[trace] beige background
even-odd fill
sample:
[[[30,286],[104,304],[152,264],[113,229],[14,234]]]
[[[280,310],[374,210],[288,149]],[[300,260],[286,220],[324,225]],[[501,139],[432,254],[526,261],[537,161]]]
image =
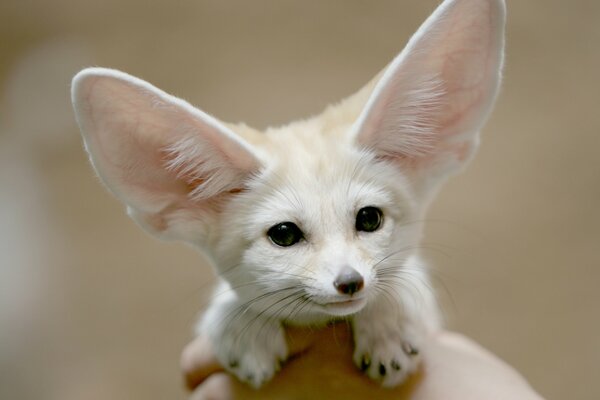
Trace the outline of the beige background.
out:
[[[211,273],[200,256],[185,246],[157,242],[128,221],[121,206],[101,187],[88,165],[69,105],[69,80],[79,68],[96,65],[118,68],[142,77],[228,121],[245,121],[260,128],[315,113],[361,86],[400,50],[407,39],[438,2],[434,0],[337,1],[151,1],[0,0],[0,399],[94,400],[184,399],[178,368],[179,351],[189,338],[190,327],[210,287]],[[600,399],[600,290],[600,157],[600,83],[600,2],[593,0],[509,0],[508,49],[504,88],[495,112],[485,130],[482,149],[466,173],[450,182],[432,207],[426,242],[439,279],[450,326],[473,337],[518,368],[543,395],[556,399]]]

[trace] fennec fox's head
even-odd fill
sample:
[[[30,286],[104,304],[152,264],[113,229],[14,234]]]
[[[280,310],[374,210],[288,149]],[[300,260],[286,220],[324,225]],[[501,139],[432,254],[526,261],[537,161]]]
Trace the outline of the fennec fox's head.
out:
[[[413,270],[405,264],[418,245],[425,208],[440,184],[469,160],[477,147],[478,132],[487,118],[498,91],[503,49],[503,1],[449,1],[430,17],[388,67],[363,89],[317,116],[260,132],[245,125],[227,124],[137,78],[115,70],[96,68],[85,69],[73,79],[73,103],[92,163],[104,183],[127,207],[129,215],[149,232],[162,238],[181,240],[202,248],[231,287],[249,286],[254,293],[267,293],[283,288],[293,288],[304,301],[294,312],[345,316],[361,309],[375,292],[385,290],[386,276],[404,273],[409,281]]]

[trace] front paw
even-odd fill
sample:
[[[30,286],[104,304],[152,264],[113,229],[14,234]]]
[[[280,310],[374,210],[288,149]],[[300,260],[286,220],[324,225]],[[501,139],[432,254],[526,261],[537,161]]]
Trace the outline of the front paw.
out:
[[[270,380],[279,369],[281,363],[287,358],[287,347],[283,331],[280,325],[276,323],[260,323],[255,320],[246,324],[235,323],[214,340],[217,350],[217,357],[227,370],[237,376],[240,380],[249,384],[255,388],[258,388]]]
[[[409,374],[413,373],[418,367],[420,360],[419,353],[421,338],[409,329],[398,328],[395,324],[389,325],[372,324],[368,325],[355,324],[354,333],[355,349],[353,358],[356,365],[372,379],[378,381],[385,387],[392,387],[401,384]]]

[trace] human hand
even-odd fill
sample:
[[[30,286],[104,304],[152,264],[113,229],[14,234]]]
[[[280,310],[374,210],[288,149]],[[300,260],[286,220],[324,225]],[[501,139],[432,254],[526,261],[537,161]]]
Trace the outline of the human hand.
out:
[[[432,336],[422,350],[423,363],[422,368],[399,387],[391,389],[382,388],[359,371],[352,361],[352,341],[350,329],[346,324],[336,324],[323,329],[287,328],[287,339],[291,357],[274,379],[259,390],[252,389],[225,372],[212,353],[210,343],[203,337],[198,337],[185,348],[182,358],[182,366],[188,386],[192,391],[191,400],[211,399],[216,400],[253,399],[329,399],[343,396],[347,399],[443,400],[496,399],[530,400],[541,399],[517,371],[466,337],[455,333],[441,332]]]

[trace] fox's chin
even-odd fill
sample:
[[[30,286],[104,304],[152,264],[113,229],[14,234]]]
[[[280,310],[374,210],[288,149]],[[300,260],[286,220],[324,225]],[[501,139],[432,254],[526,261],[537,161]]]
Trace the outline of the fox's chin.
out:
[[[335,316],[341,317],[350,315],[354,314],[358,312],[364,308],[367,302],[366,298],[362,297],[343,301],[332,302],[320,304],[320,306],[324,312],[330,315]]]

